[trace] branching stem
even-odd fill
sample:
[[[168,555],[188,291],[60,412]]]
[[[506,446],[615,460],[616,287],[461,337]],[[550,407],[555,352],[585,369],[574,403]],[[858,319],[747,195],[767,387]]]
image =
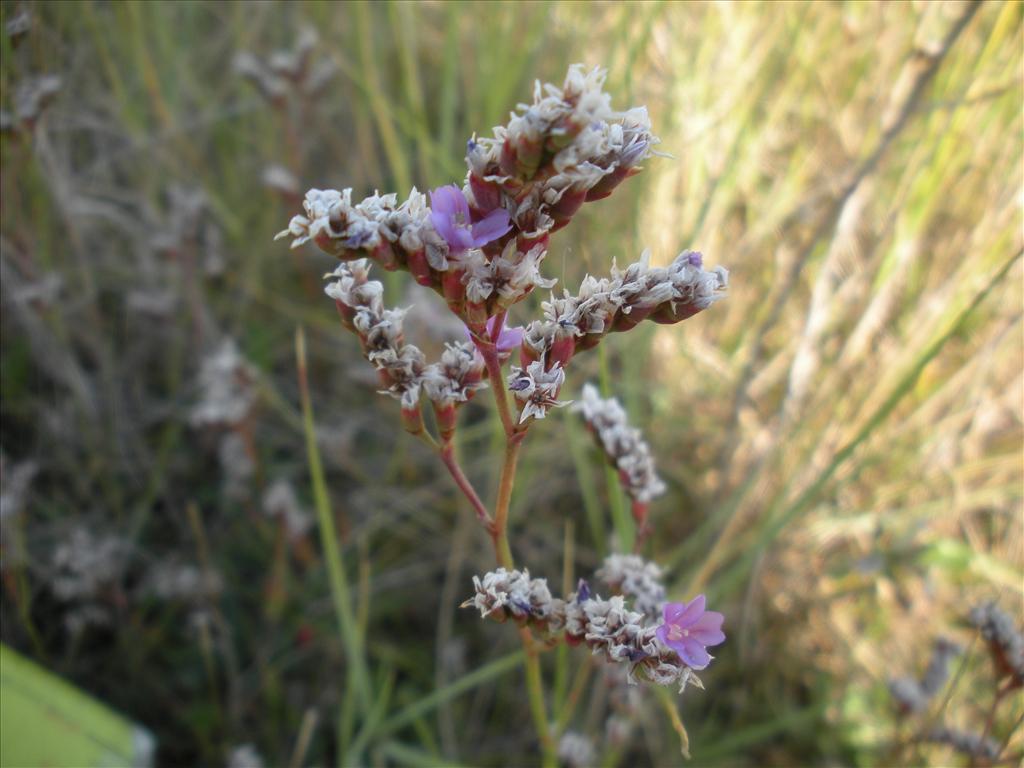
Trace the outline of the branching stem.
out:
[[[463,471],[454,452],[454,447],[452,441],[447,441],[439,449],[439,454],[443,462],[459,488],[470,502],[473,507],[478,519],[494,537],[495,524],[489,512]]]
[[[504,384],[504,378],[497,351],[496,342],[504,326],[505,316],[504,311],[496,316],[493,329],[484,339],[474,336],[474,342],[484,359],[496,405],[506,436],[505,449],[493,519],[462,471],[449,442],[443,445],[440,452],[443,461],[460,489],[471,502],[481,522],[488,528],[499,565],[509,570],[514,570],[514,562],[507,534],[509,514],[519,452],[527,431],[518,431],[512,417]],[[529,705],[541,748],[542,766],[549,768],[557,767],[557,755],[546,707],[538,647],[528,627],[520,627],[519,632],[525,655],[525,672]]]

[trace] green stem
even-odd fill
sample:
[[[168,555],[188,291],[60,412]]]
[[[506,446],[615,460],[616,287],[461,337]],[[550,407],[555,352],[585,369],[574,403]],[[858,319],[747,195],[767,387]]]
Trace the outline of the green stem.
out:
[[[557,754],[548,719],[544,697],[542,677],[538,652],[531,633],[527,627],[522,627],[519,631],[525,653],[525,669],[530,707],[541,748],[541,763],[544,768],[554,768],[557,764]]]
[[[544,696],[539,656],[530,630],[523,626],[519,631],[525,654],[525,673],[530,707],[542,752],[542,765],[546,768],[557,765],[555,745],[551,734]],[[525,433],[512,433],[507,440],[504,460],[499,485],[492,535],[496,556],[500,565],[509,570],[514,569],[514,562],[507,536],[508,517],[520,446]]]
[[[624,503],[623,495],[617,470],[607,460],[604,464],[604,472],[610,509],[617,540],[617,548],[619,552],[628,553],[633,551],[636,540],[636,526]],[[598,351],[600,374],[601,393],[603,397],[611,397],[611,379],[607,354],[605,346],[599,346]]]
[[[517,461],[522,438],[522,434],[511,438],[507,441],[504,460],[500,478],[495,513],[492,537],[496,554],[499,564],[509,570],[514,569],[514,562],[508,541],[507,530],[511,496],[517,465]]]
[[[349,587],[345,574],[329,497],[316,439],[315,425],[308,384],[304,331],[298,327],[295,342],[299,385],[309,467],[321,541],[327,566],[335,612],[347,657],[348,675],[347,686],[357,699],[360,711],[367,712],[371,709],[372,697],[363,649],[363,642],[358,629]],[[339,717],[339,730],[340,754],[344,754],[352,729],[351,711],[343,711]]]

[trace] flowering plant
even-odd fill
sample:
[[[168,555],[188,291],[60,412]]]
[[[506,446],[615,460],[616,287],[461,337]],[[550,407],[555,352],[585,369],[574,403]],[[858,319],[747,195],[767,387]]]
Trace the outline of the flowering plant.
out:
[[[556,282],[541,273],[551,235],[566,226],[584,203],[603,199],[653,155],[656,143],[645,108],[615,112],[604,89],[605,71],[573,65],[561,87],[537,83],[532,104],[522,106],[489,138],[471,138],[467,144],[467,174],[463,186],[449,185],[430,192],[430,201],[414,188],[401,204],[395,194],[375,194],[353,204],[352,190],[309,190],[303,210],[278,237],[291,237],[293,248],[310,241],[340,260],[325,291],[335,302],[343,325],[358,336],[365,356],[376,368],[383,393],[399,401],[403,427],[436,451],[492,539],[498,568],[474,580],[475,594],[463,605],[475,607],[486,618],[517,623],[524,647],[530,703],[545,765],[554,763],[555,743],[545,701],[538,655],[542,648],[560,642],[584,644],[609,661],[627,665],[628,680],[684,687],[712,660],[705,648],[724,642],[721,613],[705,612],[703,595],[685,604],[666,602],[659,568],[634,554],[611,555],[596,576],[617,593],[604,600],[584,580],[566,599],[553,598],[545,581],[516,568],[508,538],[508,517],[520,447],[535,422],[569,402],[558,399],[574,355],[597,345],[608,333],[629,331],[645,319],[669,325],[693,316],[722,297],[729,273],[722,267],[705,270],[701,253],[686,250],[665,267],[651,267],[647,253],[623,270],[613,265],[608,277],[585,276],[577,293],[564,290],[541,304],[542,315],[523,328],[507,327],[508,311],[538,288],[551,289]],[[617,402],[600,398],[595,388],[588,386],[578,407],[631,498],[642,544],[650,501],[666,489],[655,470],[649,448]],[[437,292],[466,327],[466,340],[448,344],[439,361],[429,363],[423,351],[403,338],[403,310],[385,308],[383,284],[368,277],[373,263],[387,270],[405,270],[420,284]],[[482,388],[490,387],[506,438],[498,495],[493,507],[486,506],[460,467],[453,448],[459,409]],[[429,431],[421,408],[425,399],[432,408],[436,430]],[[518,347],[519,361],[506,373],[503,367]]]

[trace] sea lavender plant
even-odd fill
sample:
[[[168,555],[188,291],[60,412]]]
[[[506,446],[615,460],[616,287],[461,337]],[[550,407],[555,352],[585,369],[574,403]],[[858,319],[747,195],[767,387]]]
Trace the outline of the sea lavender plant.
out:
[[[608,560],[597,575],[619,594],[601,599],[584,580],[566,599],[553,598],[546,582],[516,568],[506,531],[520,447],[534,424],[569,402],[559,398],[575,354],[596,346],[608,333],[629,331],[646,319],[670,325],[691,317],[722,297],[729,273],[722,267],[705,270],[701,253],[685,250],[666,267],[651,266],[648,252],[622,270],[613,262],[608,277],[585,276],[576,294],[566,289],[541,304],[542,316],[521,329],[506,326],[509,309],[538,289],[552,289],[556,281],[541,273],[551,235],[569,224],[582,204],[603,199],[657,152],[646,109],[612,110],[603,69],[573,65],[561,86],[536,84],[532,104],[519,105],[506,125],[496,127],[491,138],[472,137],[467,143],[467,174],[462,184],[439,187],[427,196],[413,188],[406,198],[377,193],[355,202],[352,190],[309,190],[303,209],[277,237],[291,237],[293,249],[310,241],[340,261],[325,291],[334,300],[343,326],[358,336],[365,358],[376,368],[381,392],[398,401],[403,427],[435,450],[491,537],[498,568],[473,580],[475,593],[464,605],[476,607],[484,618],[517,623],[524,648],[529,699],[545,765],[555,764],[558,739],[546,710],[538,650],[563,640],[571,645],[586,644],[597,657],[626,666],[629,680],[684,687],[712,660],[706,649],[724,641],[721,614],[705,610],[703,595],[684,603],[666,602],[659,568],[629,554]],[[622,407],[587,387],[580,408],[633,500],[635,521],[644,528],[649,503],[664,490],[640,432],[628,426]],[[440,295],[466,328],[466,341],[448,344],[440,359],[433,362],[404,336],[405,310],[385,307],[383,284],[369,277],[373,264],[390,271],[401,270]],[[506,438],[496,502],[488,508],[463,472],[452,448],[460,408],[485,387],[490,387]],[[423,416],[424,400],[431,406],[436,427],[432,435]],[[518,348],[518,365],[503,368]]]

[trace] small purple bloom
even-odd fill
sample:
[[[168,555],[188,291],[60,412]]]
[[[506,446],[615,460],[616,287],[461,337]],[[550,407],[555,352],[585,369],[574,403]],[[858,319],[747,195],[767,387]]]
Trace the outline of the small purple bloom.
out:
[[[726,639],[721,627],[724,618],[721,613],[705,610],[705,595],[699,595],[688,603],[666,603],[663,609],[664,623],[656,629],[656,635],[661,642],[674,650],[687,665],[696,670],[704,669],[710,663],[711,657],[706,650],[706,646],[713,646],[721,643]]]
[[[524,377],[516,380],[509,384],[509,390],[515,392],[525,390],[531,383],[528,377]]]
[[[480,247],[500,237],[509,231],[512,227],[508,212],[502,208],[495,209],[478,222],[471,224],[469,205],[460,188],[454,185],[448,185],[431,191],[431,220],[436,230],[447,242],[454,253],[462,252],[474,247]]]
[[[521,345],[524,332],[524,328],[520,326],[512,327],[504,325],[495,342],[495,346],[499,356],[510,354],[515,349]],[[488,339],[492,337],[497,316],[493,316],[486,322],[486,334]],[[465,327],[465,334],[468,340],[473,341],[472,335],[468,327]]]
[[[688,253],[687,258],[688,263],[693,266],[698,267],[702,267],[703,259],[702,252],[693,251]]]
[[[578,580],[576,602],[581,603],[588,601],[592,595],[589,586],[589,584],[582,578]]]

